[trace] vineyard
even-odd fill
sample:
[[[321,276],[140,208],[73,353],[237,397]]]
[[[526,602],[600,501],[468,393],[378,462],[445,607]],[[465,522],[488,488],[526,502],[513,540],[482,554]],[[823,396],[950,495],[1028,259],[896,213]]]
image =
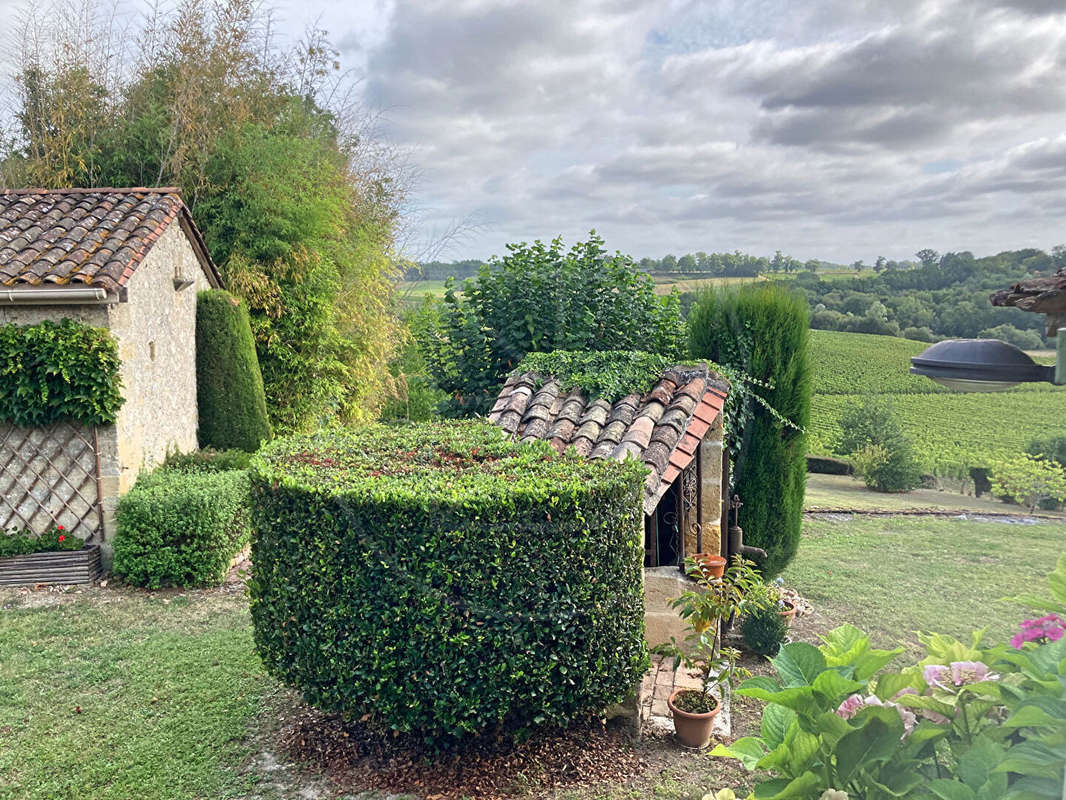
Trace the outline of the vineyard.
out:
[[[966,465],[983,465],[993,459],[1021,452],[1033,439],[1051,434],[1066,435],[1066,389],[1038,383],[1001,393],[956,393],[938,386],[930,380],[909,374],[909,359],[929,345],[893,337],[813,330],[811,343],[814,380],[809,446],[811,453],[829,453],[840,436],[840,416],[849,405],[859,403],[867,394],[888,395],[927,470],[944,470]]]

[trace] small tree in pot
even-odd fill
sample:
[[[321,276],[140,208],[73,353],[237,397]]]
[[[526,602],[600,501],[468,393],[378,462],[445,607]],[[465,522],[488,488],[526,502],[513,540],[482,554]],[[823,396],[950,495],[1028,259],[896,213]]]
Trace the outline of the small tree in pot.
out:
[[[719,700],[712,694],[715,688],[727,683],[731,685],[748,673],[737,664],[738,651],[731,648],[719,650],[719,628],[722,621],[743,613],[748,609],[765,605],[767,594],[757,590],[762,585],[753,563],[737,555],[722,578],[711,578],[695,559],[686,559],[686,571],[695,584],[671,603],[690,628],[682,643],[671,637],[670,643],[656,646],[652,652],[675,659],[675,669],[682,664],[687,668],[700,670],[702,678],[702,689],[676,689],[669,698],[668,704],[674,719],[675,729],[681,742],[689,747],[702,748],[708,744],[714,720],[720,709]]]

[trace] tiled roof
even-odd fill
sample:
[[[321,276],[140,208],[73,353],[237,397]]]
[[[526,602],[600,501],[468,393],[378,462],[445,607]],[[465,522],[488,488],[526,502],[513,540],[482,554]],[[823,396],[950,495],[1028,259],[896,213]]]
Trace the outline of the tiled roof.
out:
[[[175,219],[179,220],[212,283],[218,285],[218,274],[176,188],[101,188],[97,189],[9,190],[0,193],[0,284],[7,286],[37,286],[81,284],[113,290],[123,287],[156,241]]]
[[[641,459],[652,470],[645,483],[644,512],[650,514],[676,478],[693,460],[699,443],[722,410],[728,390],[728,383],[706,368],[679,366],[667,370],[647,395],[630,394],[611,404],[601,399],[590,402],[580,390],[563,391],[558,379],[530,372],[511,376],[502,388],[488,418],[518,440],[548,440],[560,453],[572,445],[580,455],[593,459],[613,458],[621,461],[629,455]]]
[[[1066,268],[1059,270],[1055,275],[1030,279],[1019,282],[1008,289],[999,291],[991,295],[991,303],[995,306],[1013,306],[1029,311],[1040,313],[1066,313]]]

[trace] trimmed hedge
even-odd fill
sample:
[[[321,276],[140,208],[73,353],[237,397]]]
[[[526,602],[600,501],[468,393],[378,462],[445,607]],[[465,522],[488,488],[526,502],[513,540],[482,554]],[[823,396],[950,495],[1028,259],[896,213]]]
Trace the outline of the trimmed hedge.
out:
[[[806,455],[806,472],[816,474],[849,475],[854,474],[854,465],[845,459],[822,456]]]
[[[202,449],[184,453],[177,452],[168,454],[162,468],[167,470],[199,473],[204,472],[219,472],[248,470],[253,454],[242,450],[224,450]]]
[[[64,419],[86,425],[112,424],[122,404],[119,355],[116,342],[108,331],[69,319],[58,322],[47,321],[34,325],[22,326],[11,324],[0,325],[0,421],[28,427],[45,425]]]
[[[543,723],[561,723],[625,698],[647,667],[643,617],[641,507],[644,467],[636,462],[589,462],[572,454],[557,455],[546,443],[516,444],[494,426],[469,422],[367,428],[283,439],[267,446],[252,462],[254,576],[249,588],[257,649],[271,674],[300,690],[309,703],[396,731],[417,732],[437,748],[485,731],[514,731]]]
[[[776,282],[769,282],[702,292],[688,319],[690,351],[694,358],[706,358],[763,382],[752,388],[780,417],[749,399],[750,416],[740,432],[741,446],[733,466],[733,487],[744,503],[738,515],[746,543],[767,550],[768,556],[759,566],[766,578],[781,572],[794,556],[799,545],[806,478],[806,427],[809,423],[811,398],[811,370],[809,354],[809,314],[805,298]]]
[[[120,501],[117,513],[117,533],[115,538],[113,571],[129,583],[154,589],[166,586],[205,586],[221,583],[231,560],[248,542],[250,535],[248,523],[249,475],[242,471],[206,472],[160,469],[142,477]]]
[[[246,306],[223,289],[199,292],[196,315],[197,396],[199,417],[198,437],[200,446],[222,450],[233,449],[255,452],[271,435],[262,378]]]

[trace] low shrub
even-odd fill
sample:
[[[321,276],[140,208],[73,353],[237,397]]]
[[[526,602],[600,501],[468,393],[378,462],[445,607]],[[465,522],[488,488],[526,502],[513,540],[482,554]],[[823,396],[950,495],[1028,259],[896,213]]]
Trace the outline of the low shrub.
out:
[[[741,624],[741,634],[745,645],[748,650],[758,655],[769,656],[775,655],[788,636],[788,623],[781,614],[776,604],[770,607],[753,609],[746,614]]]
[[[1032,512],[1045,501],[1050,501],[1051,506],[1066,502],[1066,471],[1056,462],[1026,454],[1019,454],[1013,458],[999,460],[992,465],[990,479],[992,491],[997,497],[1006,498],[1026,507]]]
[[[394,731],[419,733],[430,746],[445,747],[463,737],[488,731],[513,732],[540,724],[560,724],[624,698],[645,671],[641,543],[643,466],[633,462],[590,462],[571,454],[558,455],[545,443],[520,444],[509,441],[496,426],[473,423],[441,423],[432,425],[378,426],[283,439],[270,444],[252,462],[254,576],[249,585],[256,646],[269,672],[300,691],[311,704]]]
[[[202,449],[184,453],[175,452],[168,455],[162,467],[163,469],[187,472],[221,472],[241,470],[247,470],[252,458],[252,454],[242,450],[224,450]]]
[[[808,473],[819,474],[846,475],[850,475],[854,473],[854,467],[848,460],[824,456],[807,455],[806,460],[806,468]]]
[[[889,403],[879,398],[867,397],[862,402],[847,409],[840,420],[843,434],[837,447],[837,453],[848,454],[867,487],[880,492],[902,492],[912,490],[922,484],[922,470],[911,443],[904,433]]]
[[[203,586],[221,583],[232,557],[248,543],[250,532],[248,523],[249,481],[247,473],[240,471],[210,472],[189,472],[178,469],[161,469],[143,477],[120,501],[117,514],[117,532],[114,542],[114,572],[130,583],[152,589],[168,586]]]

